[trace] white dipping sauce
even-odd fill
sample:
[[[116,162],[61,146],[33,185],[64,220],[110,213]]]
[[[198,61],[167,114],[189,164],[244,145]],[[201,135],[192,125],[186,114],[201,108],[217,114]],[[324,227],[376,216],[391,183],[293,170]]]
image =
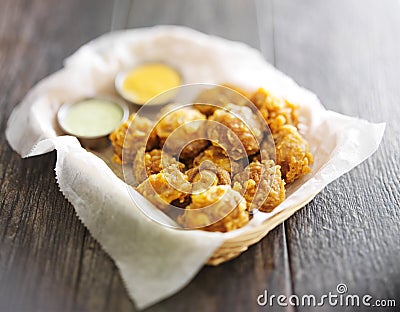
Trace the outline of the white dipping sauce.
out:
[[[62,123],[64,130],[74,135],[82,137],[95,137],[104,136],[110,133],[119,125],[123,118],[124,112],[120,105],[117,104],[110,101],[99,99],[90,99],[72,104],[65,113]]]

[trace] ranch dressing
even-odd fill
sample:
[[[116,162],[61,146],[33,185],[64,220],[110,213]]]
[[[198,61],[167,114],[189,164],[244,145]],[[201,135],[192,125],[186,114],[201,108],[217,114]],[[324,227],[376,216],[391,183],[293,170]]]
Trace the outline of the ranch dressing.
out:
[[[65,113],[62,124],[64,130],[74,135],[81,137],[95,137],[107,135],[117,127],[123,118],[124,112],[122,108],[117,104],[110,101],[99,99],[90,99],[72,104]]]

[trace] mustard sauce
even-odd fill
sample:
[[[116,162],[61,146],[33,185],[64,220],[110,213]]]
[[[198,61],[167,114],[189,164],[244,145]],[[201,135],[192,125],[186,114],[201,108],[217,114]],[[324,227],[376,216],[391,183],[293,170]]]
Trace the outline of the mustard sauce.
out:
[[[130,101],[139,104],[143,104],[159,94],[168,90],[179,86],[182,82],[181,77],[177,71],[168,65],[161,63],[148,63],[135,68],[127,73],[122,82],[121,91],[124,97]],[[165,97],[161,100],[166,100]],[[160,104],[159,102],[154,104]]]

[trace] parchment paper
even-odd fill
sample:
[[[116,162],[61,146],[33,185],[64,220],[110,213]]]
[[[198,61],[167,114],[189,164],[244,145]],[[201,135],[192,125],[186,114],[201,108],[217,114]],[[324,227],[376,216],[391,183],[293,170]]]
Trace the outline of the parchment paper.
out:
[[[385,123],[374,124],[325,110],[314,94],[300,87],[289,78],[264,61],[260,53],[244,44],[209,36],[186,28],[174,26],[156,26],[158,27],[122,31],[107,34],[83,46],[74,54],[66,60],[64,68],[38,83],[15,109],[9,119],[6,136],[13,149],[24,158],[57,149],[56,176],[61,192],[73,205],[78,216],[118,266],[128,291],[138,308],[144,308],[175,293],[188,283],[225,239],[239,235],[289,207],[303,205],[328,184],[366,159],[377,149],[384,133]],[[300,105],[301,132],[309,141],[315,160],[311,174],[289,186],[286,200],[271,213],[258,213],[246,227],[224,234],[192,230],[188,231],[166,228],[148,219],[129,197],[127,187],[100,158],[82,148],[75,137],[61,136],[55,118],[57,110],[62,103],[88,96],[114,93],[114,77],[119,70],[134,66],[146,61],[164,61],[179,69],[186,83],[229,83],[250,89],[255,89],[261,86]]]

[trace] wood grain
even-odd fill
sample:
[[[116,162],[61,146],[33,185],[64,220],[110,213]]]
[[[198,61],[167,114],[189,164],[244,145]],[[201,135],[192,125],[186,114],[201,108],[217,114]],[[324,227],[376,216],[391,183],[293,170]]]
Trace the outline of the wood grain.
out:
[[[61,195],[55,182],[54,173],[55,153],[24,160],[11,150],[5,140],[4,133],[7,119],[12,109],[36,82],[62,66],[62,60],[88,40],[108,30],[110,26],[110,5],[105,1],[72,1],[12,0],[0,2],[0,134],[0,311],[77,311],[89,299],[81,295],[82,280],[88,276],[85,271],[90,265],[88,255],[95,253],[102,268],[97,278],[108,276],[105,283],[109,284],[113,277],[115,269],[111,261],[88,234],[75,215],[73,208]],[[102,305],[104,296],[99,296],[98,305]]]
[[[274,7],[276,66],[293,77],[302,85],[314,91],[328,108],[346,114],[378,122],[388,122],[383,142],[378,152],[365,162],[327,187],[314,201],[286,222],[291,276],[295,293],[322,295],[335,290],[338,283],[346,283],[350,293],[370,294],[375,298],[396,298],[399,303],[400,254],[399,165],[400,146],[399,142],[400,92],[398,87],[400,67],[400,2],[388,1],[383,5],[377,1],[363,1],[362,7],[358,1],[304,1],[308,4],[291,1],[281,1]],[[298,310],[310,311],[306,307]]]
[[[387,121],[388,126],[382,146],[373,157],[330,185],[307,206],[238,258],[218,267],[205,267],[185,289],[147,311],[254,311],[267,309],[256,306],[256,297],[266,289],[273,294],[321,294],[333,291],[339,282],[346,283],[350,292],[368,293],[377,298],[396,298],[399,305],[400,255],[399,171],[400,127],[397,122],[400,116],[400,91],[398,87],[400,67],[400,5],[398,1],[323,1],[257,0],[257,7],[251,1],[239,0],[206,1],[160,0],[132,1],[116,0],[113,7],[111,1],[2,0],[0,7],[0,311],[133,311],[134,307],[127,294],[115,265],[77,219],[72,206],[61,196],[54,178],[55,153],[29,159],[20,159],[7,145],[4,135],[7,119],[12,109],[36,82],[62,66],[62,60],[85,42],[110,29],[168,24],[186,25],[208,33],[243,41],[262,50],[267,60],[319,95],[325,106],[333,110],[378,122]],[[310,308],[274,307],[270,310],[310,310]],[[324,311],[337,311],[337,307],[324,307]]]

